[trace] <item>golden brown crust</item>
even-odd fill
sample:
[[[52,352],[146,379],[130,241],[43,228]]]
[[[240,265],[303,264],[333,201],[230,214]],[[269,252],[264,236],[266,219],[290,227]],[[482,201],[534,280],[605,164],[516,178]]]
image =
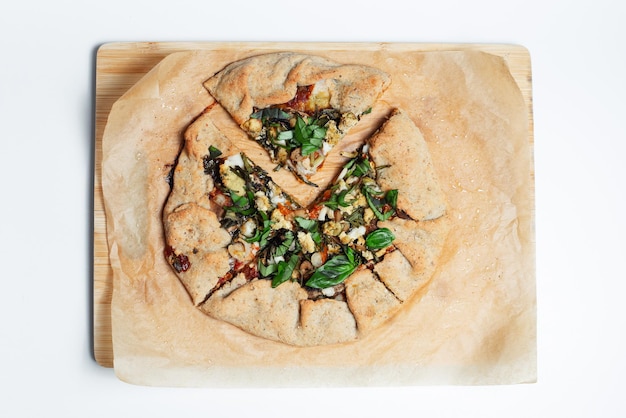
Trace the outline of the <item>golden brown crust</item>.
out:
[[[214,188],[212,177],[204,174],[203,157],[208,154],[209,147],[214,146],[226,155],[230,155],[240,151],[227,137],[223,135],[213,123],[209,112],[204,112],[187,128],[184,134],[184,146],[178,158],[173,173],[173,187],[164,208],[164,217],[183,204],[192,202],[211,210],[213,206],[207,196]]]
[[[377,167],[387,167],[379,171],[377,181],[384,190],[398,189],[398,207],[404,211],[415,220],[429,220],[437,218],[443,215],[446,209],[446,198],[440,186],[435,172],[427,145],[421,132],[403,111],[396,109],[378,132],[370,138],[370,153]]]
[[[419,222],[397,218],[379,223],[380,228],[389,228],[395,236],[394,244],[411,265],[411,274],[399,285],[413,287],[417,290],[421,287],[420,283],[430,280],[435,269],[437,261],[444,246],[449,230],[449,221],[447,217],[441,217],[433,221]],[[393,273],[384,266],[378,265],[379,274],[389,276]],[[401,274],[400,269],[396,274]]]
[[[401,302],[387,289],[383,283],[376,279],[375,275],[368,269],[361,269],[350,276],[346,281],[346,296],[348,305],[356,320],[359,332],[365,334],[389,320],[397,311],[401,307]]]
[[[231,240],[230,234],[225,230],[221,228],[220,223],[215,213],[194,203],[186,203],[176,208],[170,213],[166,215],[164,224],[166,234],[168,238],[168,244],[178,252],[186,254],[201,252],[208,253],[214,252],[227,246]]]
[[[306,291],[297,284],[292,282],[288,282],[276,288],[272,288],[270,280],[254,280],[241,286],[225,296],[214,294],[204,304],[200,305],[200,309],[211,316],[233,324],[254,335],[273,340],[291,342],[294,333],[298,326],[299,318],[299,302],[307,297]]]
[[[192,253],[188,255],[190,267],[187,271],[181,272],[176,272],[178,277],[190,296],[195,306],[205,300],[211,290],[217,285],[219,278],[228,273],[230,269],[230,256],[227,250],[222,248],[215,252],[209,253],[200,253],[196,254]]]
[[[211,94],[231,115],[240,126],[248,119],[256,107],[260,109],[273,105],[286,103],[295,96],[297,87],[312,85],[325,79],[331,94],[331,106],[343,113],[350,112],[358,116],[371,107],[389,85],[390,81],[389,75],[377,69],[361,65],[343,65],[318,56],[286,52],[254,56],[232,63],[206,81],[204,85]]]
[[[307,300],[301,301],[301,317],[302,341],[306,346],[333,344],[341,343],[357,339],[357,328],[355,319],[346,302],[329,299],[321,299],[319,300]]]
[[[410,298],[415,292],[425,284],[426,280],[422,280],[423,278],[419,270],[415,271],[408,260],[400,251],[396,251],[386,254],[381,262],[377,263],[374,267],[374,271],[379,278],[385,285],[399,300],[403,302]]]

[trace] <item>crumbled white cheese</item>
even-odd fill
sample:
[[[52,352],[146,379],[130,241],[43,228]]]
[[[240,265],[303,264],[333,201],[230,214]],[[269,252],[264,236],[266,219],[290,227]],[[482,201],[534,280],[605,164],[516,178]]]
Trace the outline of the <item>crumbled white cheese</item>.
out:
[[[251,218],[250,217],[242,226],[241,231],[244,236],[249,237],[253,236],[257,226],[255,220]]]
[[[315,243],[312,238],[311,234],[308,232],[304,233],[306,232],[299,231],[298,234],[298,240],[302,248],[305,253],[311,253],[315,252]]]
[[[341,234],[343,229],[343,225],[339,222],[332,221],[328,221],[323,224],[322,228],[324,235],[337,236]]]
[[[250,133],[256,134],[260,133],[263,128],[263,125],[261,120],[255,118],[251,118],[242,124],[242,128],[247,131],[252,132]]]
[[[255,194],[255,204],[258,210],[261,211],[265,212],[269,211],[272,207],[268,198],[263,191],[257,191]]]
[[[225,159],[224,164],[230,167],[244,167],[244,163],[241,154],[234,154]]]
[[[332,150],[333,146],[326,141],[323,141],[322,146],[322,154],[325,155],[326,155]]]
[[[269,194],[271,203],[275,206],[279,204],[285,203],[286,201],[285,197],[282,195],[282,191],[276,186],[272,183],[270,183],[269,186]]]
[[[330,218],[334,217],[334,213],[332,209],[328,208],[327,206],[323,206],[319,213],[318,218],[319,221],[323,221],[327,219],[327,216],[330,220]]]
[[[327,297],[331,297],[335,295],[335,288],[333,287],[329,287],[321,290],[322,294]]]
[[[291,222],[286,219],[280,211],[279,209],[275,209],[272,213],[271,218],[272,223],[271,228],[275,230],[282,229],[292,230],[293,227]]]
[[[358,123],[358,119],[353,113],[349,112],[342,115],[341,120],[338,127],[339,130],[345,132],[350,129]]]
[[[351,229],[347,233],[343,232],[339,234],[339,238],[340,240],[343,244],[347,244],[356,240],[364,235],[367,229],[363,226],[359,226],[359,227]]]
[[[336,123],[332,120],[328,122],[326,126],[327,130],[326,132],[325,139],[329,144],[330,145],[336,145],[342,137],[343,136],[342,132],[338,129]]]

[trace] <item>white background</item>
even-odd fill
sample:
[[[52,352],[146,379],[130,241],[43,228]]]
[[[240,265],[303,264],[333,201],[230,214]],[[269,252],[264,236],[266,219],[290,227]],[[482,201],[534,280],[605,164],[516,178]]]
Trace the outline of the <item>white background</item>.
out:
[[[626,416],[626,296],[624,292],[626,253],[625,131],[626,102],[626,14],[619,0],[577,1],[390,1],[228,1],[217,7],[213,1],[23,1],[2,2],[0,9],[0,196],[0,360],[0,417],[193,416],[277,417],[340,416],[346,417],[403,416],[523,417],[530,416],[599,417]],[[97,366],[90,351],[90,218],[91,158],[93,143],[94,59],[97,46],[109,41],[344,41],[516,43],[528,47],[532,57],[535,134],[539,377],[537,384],[495,387],[426,387],[322,389],[170,389],[137,387],[120,382],[111,370]]]

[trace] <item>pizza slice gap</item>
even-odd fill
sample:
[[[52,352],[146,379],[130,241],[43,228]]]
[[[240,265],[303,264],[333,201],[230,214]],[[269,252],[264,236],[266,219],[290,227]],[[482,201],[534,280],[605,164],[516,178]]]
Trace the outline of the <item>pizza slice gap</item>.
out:
[[[248,135],[265,149],[277,168],[288,168],[301,182],[316,187],[310,178],[320,170],[330,152],[358,122],[362,116],[368,114],[390,84],[389,75],[377,69],[362,65],[343,65],[318,56],[286,52],[253,56],[230,64],[207,80],[203,84],[220,105],[225,108],[235,121]]]

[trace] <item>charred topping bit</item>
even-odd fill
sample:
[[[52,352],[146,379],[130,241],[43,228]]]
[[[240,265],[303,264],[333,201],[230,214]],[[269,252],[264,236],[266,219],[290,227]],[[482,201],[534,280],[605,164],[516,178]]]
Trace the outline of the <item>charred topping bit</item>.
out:
[[[189,261],[188,257],[184,254],[176,254],[174,249],[170,246],[167,246],[165,250],[165,256],[169,263],[178,273],[185,272],[191,267],[191,263]]]

